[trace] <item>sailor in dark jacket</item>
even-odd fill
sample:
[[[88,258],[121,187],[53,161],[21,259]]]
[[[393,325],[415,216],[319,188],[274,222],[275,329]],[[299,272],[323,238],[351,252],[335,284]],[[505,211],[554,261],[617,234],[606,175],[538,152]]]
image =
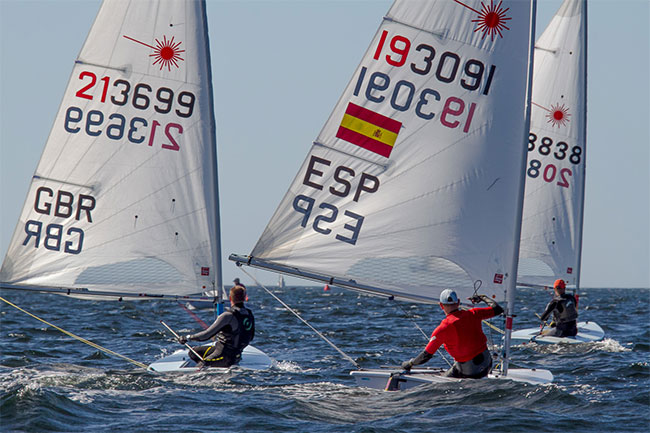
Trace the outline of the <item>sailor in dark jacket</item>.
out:
[[[544,323],[553,312],[554,321],[551,326],[555,325],[551,330],[544,333],[544,335],[560,337],[569,337],[577,335],[577,325],[576,321],[578,317],[577,306],[577,300],[573,295],[565,293],[566,286],[564,280],[557,279],[554,284],[555,296],[547,306],[540,318]],[[545,326],[542,322],[541,329]]]
[[[204,364],[211,367],[228,367],[239,362],[241,358],[241,354],[245,347],[253,340],[255,331],[254,316],[250,309],[244,307],[244,301],[246,297],[246,290],[240,285],[236,285],[230,291],[231,308],[220,315],[211,326],[200,332],[180,337],[179,342],[184,345],[188,340],[199,341],[204,341],[216,336],[216,344],[194,347],[194,352],[201,356],[201,360],[190,350],[189,355],[195,362]]]

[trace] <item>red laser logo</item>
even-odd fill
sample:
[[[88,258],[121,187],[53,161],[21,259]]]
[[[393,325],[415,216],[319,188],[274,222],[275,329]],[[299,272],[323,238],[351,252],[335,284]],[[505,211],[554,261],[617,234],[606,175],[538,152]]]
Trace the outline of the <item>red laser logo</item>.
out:
[[[493,41],[496,34],[503,38],[502,30],[510,30],[510,28],[505,25],[505,22],[512,19],[511,17],[507,17],[506,14],[509,8],[502,9],[502,0],[495,7],[493,0],[490,0],[490,6],[481,1],[481,10],[478,11],[463,3],[457,0],[453,0],[458,4],[469,9],[478,14],[478,18],[471,21],[478,24],[474,32],[481,31],[483,34],[482,40],[487,35],[489,35]]]
[[[165,66],[170,71],[172,65],[179,69],[179,61],[185,60],[179,54],[186,51],[179,49],[182,42],[174,42],[174,36],[168,41],[164,35],[162,42],[155,38],[156,46],[150,45],[125,35],[123,35],[124,38],[148,47],[154,50],[155,53],[148,55],[156,60],[152,63],[155,65],[159,64],[161,71]]]
[[[554,127],[558,127],[565,126],[569,122],[569,118],[571,115],[568,111],[568,107],[565,107],[564,104],[559,104],[552,105],[549,109],[533,102],[533,106],[534,105],[547,111],[546,117],[547,119],[547,123],[549,123]]]

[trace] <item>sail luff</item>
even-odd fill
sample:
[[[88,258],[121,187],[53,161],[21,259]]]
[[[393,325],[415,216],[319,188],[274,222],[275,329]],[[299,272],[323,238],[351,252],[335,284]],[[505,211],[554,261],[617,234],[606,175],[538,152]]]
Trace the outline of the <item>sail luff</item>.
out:
[[[587,1],[584,0],[582,6],[581,23],[583,35],[583,46],[582,46],[584,74],[583,83],[583,93],[584,103],[581,116],[583,117],[583,131],[584,143],[586,143],[587,135],[587,99],[588,95],[587,90],[588,73],[587,75],[588,55],[588,28]],[[586,158],[587,154],[586,149],[583,153],[584,166],[583,173],[583,179],[578,218],[579,227],[577,235],[576,280],[576,291],[579,291],[580,286],[582,251],[583,236],[584,214],[584,207],[586,184],[586,175],[587,169]]]
[[[219,191],[217,153],[216,122],[214,107],[214,92],[213,87],[210,48],[208,26],[205,0],[201,0],[201,13],[203,29],[205,36],[205,52],[207,67],[207,81],[209,105],[210,131],[211,145],[206,148],[211,150],[212,174],[214,189],[214,214],[212,223],[214,228],[214,242],[212,242],[213,261],[215,272],[214,290],[216,290],[218,303],[221,303],[223,299],[223,281],[222,272],[221,239],[220,206]]]
[[[508,277],[507,302],[505,310],[506,320],[504,343],[503,375],[507,375],[510,355],[510,348],[513,319],[515,315],[515,301],[518,265],[522,222],[525,187],[525,182],[524,173],[526,172],[527,156],[522,154],[520,165],[520,172],[522,175],[520,182],[517,209],[517,215],[515,229],[515,244],[513,251],[510,279]],[[524,134],[521,138],[521,144],[525,146],[530,128],[530,121],[532,105],[532,85],[534,62],[535,29],[536,23],[536,10],[537,0],[533,0],[531,5],[530,16],[529,53],[528,54],[529,64],[528,71]]]

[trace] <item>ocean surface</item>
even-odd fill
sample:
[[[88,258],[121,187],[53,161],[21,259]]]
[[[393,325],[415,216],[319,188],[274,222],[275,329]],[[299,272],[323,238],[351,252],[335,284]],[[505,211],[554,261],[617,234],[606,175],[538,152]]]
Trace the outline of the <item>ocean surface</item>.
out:
[[[0,305],[0,387],[2,394],[0,425],[1,432],[492,432],[647,432],[650,428],[650,289],[586,289],[580,294],[580,319],[596,321],[607,333],[604,342],[566,346],[514,346],[512,356],[513,364],[550,369],[556,378],[553,384],[536,386],[508,381],[472,380],[422,386],[407,392],[387,392],[357,387],[348,372],[355,367],[259,287],[249,287],[249,306],[256,314],[257,333],[253,344],[275,360],[271,370],[256,372],[234,369],[229,373],[153,374],[70,337],[1,301]],[[438,305],[416,305],[372,297],[338,289],[288,287],[274,292],[364,368],[395,365],[418,354],[427,342],[414,323],[430,333],[444,316]],[[159,323],[160,319],[184,333],[200,329],[198,323],[175,302],[109,302],[77,300],[62,296],[3,290],[0,296],[52,324],[146,365],[180,347]],[[516,328],[539,326],[534,314],[542,312],[551,295],[545,291],[529,289],[518,291]],[[447,367],[445,360],[437,353],[427,366]],[[210,310],[195,312],[209,324],[214,316]],[[499,334],[485,327],[489,339],[499,344]],[[503,328],[502,318],[493,322]]]

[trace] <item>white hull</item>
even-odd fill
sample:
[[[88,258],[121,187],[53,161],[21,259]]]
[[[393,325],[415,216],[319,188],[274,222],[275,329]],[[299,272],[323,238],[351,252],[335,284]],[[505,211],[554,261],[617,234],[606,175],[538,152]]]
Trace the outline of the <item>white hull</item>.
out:
[[[599,341],[604,338],[604,331],[596,322],[577,322],[578,334],[574,337],[559,337],[539,335],[539,328],[529,328],[512,332],[511,339],[512,344],[524,344],[532,341],[539,344],[575,344]]]
[[[407,390],[424,384],[457,382],[463,380],[475,380],[473,379],[461,379],[440,376],[445,371],[441,369],[412,369],[409,374],[399,374],[398,370],[378,369],[365,369],[350,372],[351,376],[355,377],[358,386],[371,388],[385,390],[388,382],[392,374],[398,373],[398,390]],[[487,378],[479,380],[510,380],[527,383],[535,385],[550,383],[554,380],[551,372],[547,370],[533,369],[509,369],[507,377],[497,373],[490,373]]]
[[[156,361],[149,365],[148,370],[158,372],[197,372],[197,364],[191,360],[186,349],[181,349],[168,356]],[[243,369],[258,370],[267,370],[272,364],[272,360],[263,352],[253,346],[249,345],[243,350],[241,362],[236,366]],[[210,372],[224,373],[230,371],[230,368],[210,367]]]

